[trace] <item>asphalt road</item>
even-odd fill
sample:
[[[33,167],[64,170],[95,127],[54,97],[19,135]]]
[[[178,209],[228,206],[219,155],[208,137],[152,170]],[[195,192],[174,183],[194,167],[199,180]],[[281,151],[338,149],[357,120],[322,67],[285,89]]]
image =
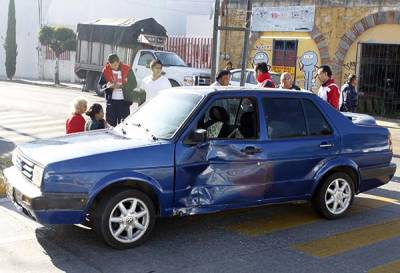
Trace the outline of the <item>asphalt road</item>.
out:
[[[400,273],[400,171],[398,170],[393,181],[386,185],[357,197],[349,214],[344,219],[329,221],[317,217],[308,204],[285,204],[238,210],[215,214],[178,218],[159,219],[152,237],[142,246],[135,249],[117,251],[109,248],[98,238],[92,230],[79,226],[42,226],[18,214],[7,199],[0,199],[0,273],[39,272],[113,272],[231,272],[339,272],[343,273],[374,272]],[[64,121],[64,111],[69,109],[64,103],[71,100],[80,93],[74,90],[50,89],[43,90],[39,87],[4,84],[0,82],[0,105],[2,110],[19,111],[57,117]],[[95,101],[100,99],[89,94],[84,94]],[[23,103],[31,96],[35,98],[28,103]],[[45,92],[47,99],[43,99],[41,92]],[[4,116],[0,113],[0,125]],[[400,159],[393,159],[399,165]]]

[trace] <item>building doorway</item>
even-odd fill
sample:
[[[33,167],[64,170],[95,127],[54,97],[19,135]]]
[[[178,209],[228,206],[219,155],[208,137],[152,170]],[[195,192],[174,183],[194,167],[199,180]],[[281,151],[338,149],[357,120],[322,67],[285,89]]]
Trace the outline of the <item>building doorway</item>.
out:
[[[400,45],[393,44],[359,43],[358,48],[357,60],[359,83],[358,91],[359,93],[359,112],[388,117],[400,117]]]

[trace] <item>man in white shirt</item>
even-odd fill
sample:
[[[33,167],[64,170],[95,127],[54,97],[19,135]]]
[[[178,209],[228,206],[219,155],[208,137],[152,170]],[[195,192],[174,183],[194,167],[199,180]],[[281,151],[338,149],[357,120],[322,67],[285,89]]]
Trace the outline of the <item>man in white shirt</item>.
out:
[[[146,102],[147,102],[154,98],[162,90],[167,89],[172,87],[170,82],[169,81],[166,77],[162,75],[162,62],[159,60],[153,60],[150,64],[150,68],[152,72],[152,74],[143,79],[141,86],[141,89],[145,91],[146,93]]]

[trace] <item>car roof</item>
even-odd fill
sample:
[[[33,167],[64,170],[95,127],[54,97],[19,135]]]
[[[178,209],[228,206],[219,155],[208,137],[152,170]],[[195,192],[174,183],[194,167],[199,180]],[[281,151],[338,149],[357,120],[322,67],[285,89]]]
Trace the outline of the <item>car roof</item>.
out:
[[[228,86],[225,87],[221,86],[189,86],[185,87],[175,87],[168,90],[174,92],[182,93],[182,90],[185,90],[185,93],[200,94],[205,96],[210,95],[223,93],[242,92],[248,92],[251,94],[252,92],[276,94],[280,94],[287,95],[289,91],[293,95],[297,94],[314,95],[311,91],[306,90],[296,91],[284,89],[270,88],[250,87]]]

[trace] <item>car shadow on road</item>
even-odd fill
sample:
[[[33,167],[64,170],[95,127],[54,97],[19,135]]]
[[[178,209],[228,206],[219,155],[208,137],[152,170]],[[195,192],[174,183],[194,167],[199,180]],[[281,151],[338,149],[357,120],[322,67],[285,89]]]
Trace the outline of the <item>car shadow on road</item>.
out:
[[[157,219],[157,224],[149,240],[137,248],[118,251],[108,247],[94,231],[77,226],[47,226],[36,229],[37,240],[46,252],[54,265],[59,269],[65,272],[81,272],[75,268],[71,268],[71,264],[76,264],[76,261],[83,262],[88,268],[99,270],[95,272],[188,272],[179,268],[193,266],[201,261],[214,259],[222,249],[230,255],[240,255],[246,249],[252,250],[265,244],[257,243],[250,239],[243,241],[243,236],[228,231],[223,227],[243,221],[247,221],[279,213],[279,211],[285,211],[299,205],[281,205],[256,208],[236,210],[213,214]],[[314,214],[309,204],[300,206],[298,210],[305,209],[307,213]],[[91,271],[81,269],[86,273]]]

